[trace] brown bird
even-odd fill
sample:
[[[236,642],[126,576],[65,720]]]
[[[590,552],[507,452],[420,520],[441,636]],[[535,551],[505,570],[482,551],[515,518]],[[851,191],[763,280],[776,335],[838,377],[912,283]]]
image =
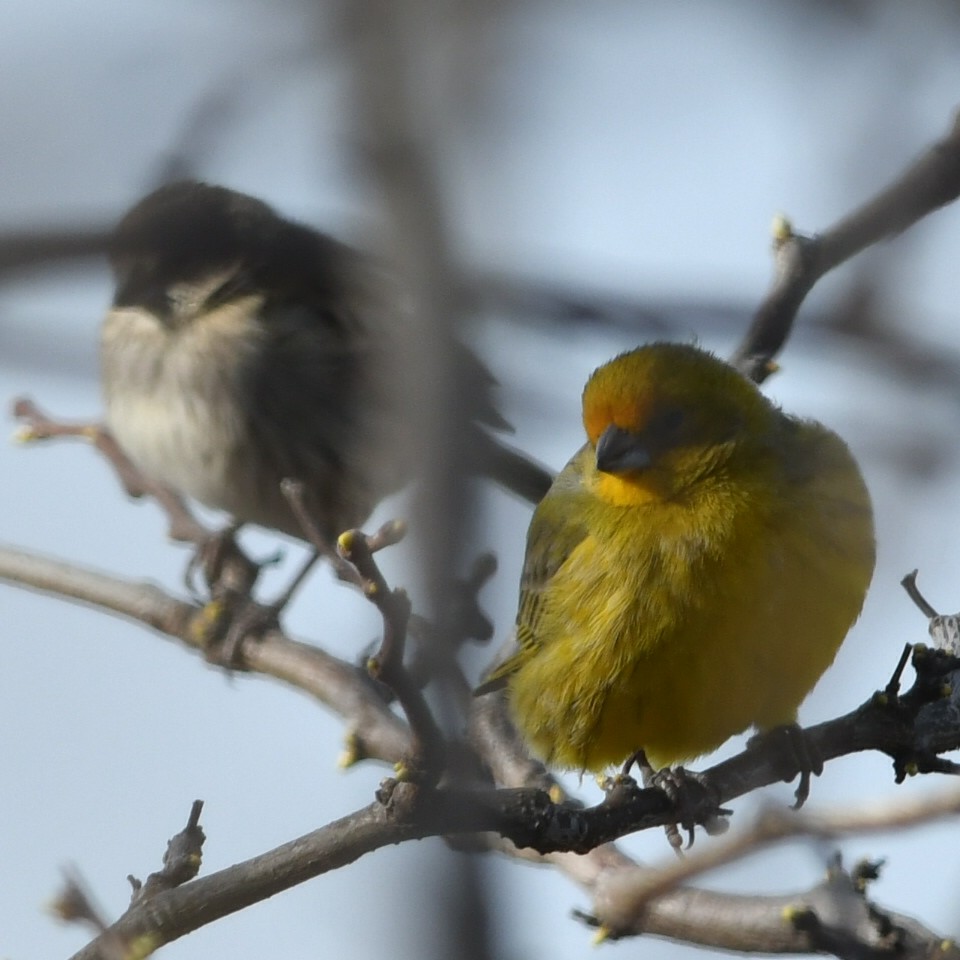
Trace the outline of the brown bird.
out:
[[[101,332],[101,358],[107,425],[124,452],[148,479],[246,521],[299,537],[304,534],[280,488],[284,477],[303,481],[309,512],[327,539],[364,522],[376,504],[419,474],[415,426],[404,415],[397,368],[406,315],[384,274],[355,250],[306,226],[285,219],[260,200],[225,188],[189,181],[163,186],[133,206],[116,228],[109,251],[117,288]],[[486,428],[508,427],[489,399],[493,379],[473,353],[451,340],[456,373],[468,403],[458,427],[473,471],[490,474],[507,488],[535,503],[549,489],[550,473],[492,438]]]

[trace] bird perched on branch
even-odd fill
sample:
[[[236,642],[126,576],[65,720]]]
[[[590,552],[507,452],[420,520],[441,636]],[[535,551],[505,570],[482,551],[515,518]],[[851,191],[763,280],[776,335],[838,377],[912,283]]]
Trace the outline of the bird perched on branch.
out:
[[[366,258],[332,238],[283,218],[256,198],[200,182],[180,182],[161,187],[134,206],[116,228],[109,250],[116,284],[114,300],[102,326],[101,357],[107,425],[124,452],[148,479],[230,514],[235,518],[303,537],[303,532],[280,488],[285,477],[302,481],[308,509],[326,539],[363,522],[379,500],[418,475],[418,446],[403,404],[401,366],[405,313],[387,280]],[[507,427],[489,400],[492,377],[460,343],[448,344],[465,404],[457,429],[472,470],[493,474],[505,486],[536,503],[549,486],[550,474],[518,453],[494,441],[484,427]]]
[[[517,622],[518,651],[477,688],[479,694],[505,685],[516,723],[547,764],[580,771],[601,771],[643,750],[652,766],[661,767],[701,756],[752,725],[763,730],[795,722],[798,707],[830,663],[860,611],[875,563],[871,503],[856,463],[841,438],[818,423],[785,415],[731,366],[693,346],[657,343],[622,354],[593,373],[583,392],[583,421],[588,441],[570,460],[534,513],[528,535]]]

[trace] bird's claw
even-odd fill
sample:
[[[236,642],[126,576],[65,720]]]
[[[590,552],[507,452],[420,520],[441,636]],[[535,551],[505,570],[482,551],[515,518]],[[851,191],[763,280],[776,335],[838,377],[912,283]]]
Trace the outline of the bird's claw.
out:
[[[655,770],[642,750],[629,757],[618,777],[629,777],[629,771],[634,765],[638,767],[645,787],[661,789],[670,801],[678,818],[664,827],[668,842],[678,854],[692,846],[695,838],[695,827],[699,824],[710,824],[708,832],[718,832],[715,825],[732,812],[719,806],[705,776],[680,766]],[[683,841],[681,830],[686,833],[686,846]]]
[[[789,783],[799,772],[799,781],[794,794],[795,800],[791,807],[795,810],[799,810],[809,798],[811,775],[819,776],[823,769],[823,758],[813,741],[799,725],[794,723],[778,726],[758,733],[749,739],[747,747],[756,749],[772,743],[781,745],[778,758],[782,760],[784,772],[783,780]]]

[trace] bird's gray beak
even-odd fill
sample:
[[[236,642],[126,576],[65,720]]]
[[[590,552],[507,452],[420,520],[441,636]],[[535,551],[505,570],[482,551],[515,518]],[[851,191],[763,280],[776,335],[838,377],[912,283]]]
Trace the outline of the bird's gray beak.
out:
[[[611,424],[601,435],[596,446],[596,466],[599,471],[614,474],[620,474],[649,468],[652,462],[651,454],[640,436]]]

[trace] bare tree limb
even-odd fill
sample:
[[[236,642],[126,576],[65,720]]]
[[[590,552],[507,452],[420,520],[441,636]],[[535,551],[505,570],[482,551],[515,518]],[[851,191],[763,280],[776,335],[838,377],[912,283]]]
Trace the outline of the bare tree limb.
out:
[[[12,232],[0,235],[0,275],[20,269],[53,262],[99,257],[105,254],[110,233],[105,227],[97,226],[68,230],[54,228],[47,230]]]
[[[278,679],[310,695],[346,719],[351,728],[362,732],[362,749],[357,744],[354,759],[369,758],[394,762],[411,749],[408,729],[393,713],[362,670],[315,647],[286,637],[278,628],[241,638],[238,654],[245,669]],[[9,547],[0,547],[0,579],[120,615],[146,626],[203,654],[209,634],[209,609],[171,597],[153,584],[133,582]]]
[[[419,791],[410,795],[413,785],[390,783],[380,802],[263,856],[151,898],[149,913],[158,944],[303,880],[343,864],[379,846],[418,836],[494,830],[521,843],[552,846],[557,852],[538,857],[524,850],[518,855],[554,864],[595,895],[595,913],[607,934],[618,936],[641,932],[744,951],[803,952],[823,949],[823,940],[784,921],[783,910],[811,898],[731,897],[683,888],[673,889],[631,913],[629,897],[617,899],[618,884],[633,889],[635,866],[610,844],[597,847],[585,856],[562,852],[563,826],[573,824],[574,841],[591,816],[602,826],[609,817],[602,804],[592,813],[567,804],[555,804],[539,789],[522,788]],[[408,731],[370,687],[362,672],[316,649],[288,639],[275,629],[256,642],[243,638],[240,648],[247,668],[275,676],[309,692],[345,716],[361,731],[367,754],[395,760],[410,748]],[[196,630],[200,608],[169,597],[157,588],[74,568],[21,551],[0,549],[0,579],[61,595],[120,614],[177,637],[188,646],[202,650],[202,630]],[[709,771],[721,771],[722,792],[745,792],[758,782],[773,782],[783,773],[776,765],[750,751]],[[838,755],[840,730],[844,721],[854,750],[863,748],[869,723],[856,713],[820,727],[826,757]],[[660,790],[640,790],[650,824],[664,822],[674,814]],[[145,914],[131,913],[109,929],[115,935],[147,934]],[[528,775],[543,776],[542,769],[520,763],[518,747],[514,759],[501,765],[526,781]],[[924,949],[940,939],[914,923]],[[104,956],[92,945],[78,957]],[[496,711],[480,702],[478,710],[494,717]],[[654,882],[644,870],[642,883]],[[910,956],[925,955],[919,947]],[[939,739],[930,749],[944,746]]]
[[[744,952],[805,954],[830,953],[845,960],[890,957],[918,960],[940,956],[952,960],[960,955],[955,944],[929,930],[911,918],[875,907],[846,873],[832,870],[825,881],[806,891],[780,896],[739,896],[683,887],[653,902],[637,915],[621,912],[615,898],[599,883],[597,897],[601,936],[656,935],[713,948]],[[607,873],[602,879],[617,880],[617,873]]]
[[[954,789],[932,795],[861,805],[856,810],[818,811],[798,811],[772,806],[762,811],[747,828],[720,839],[681,858],[674,858],[666,865],[654,870],[616,876],[604,886],[603,897],[615,899],[619,913],[626,916],[639,915],[650,902],[704,874],[739,860],[776,843],[803,837],[821,840],[835,840],[851,835],[906,828],[960,815],[960,790]],[[598,915],[604,915],[604,904],[598,899]]]
[[[124,490],[130,497],[137,498],[148,495],[155,499],[168,518],[169,524],[168,536],[174,540],[199,544],[210,538],[211,534],[193,516],[183,499],[176,492],[153,481],[139,470],[126,455],[104,424],[92,422],[70,423],[52,418],[45,413],[28,397],[17,397],[12,404],[12,415],[23,424],[15,436],[20,443],[34,443],[66,437],[72,437],[89,441],[106,460],[114,471]]]
[[[796,234],[784,219],[775,226],[775,276],[771,289],[757,311],[746,335],[730,361],[745,375],[760,383],[774,370],[773,359],[786,341],[799,308],[808,293],[821,277],[867,247],[906,229],[930,213],[960,197],[960,118],[959,114],[947,135],[932,146],[888,187],[823,232],[812,237]]]
[[[960,685],[949,680],[960,672],[960,661],[944,653],[918,648],[913,658],[918,677],[910,691],[898,694],[899,673],[885,690],[846,715],[806,729],[806,735],[824,761],[862,750],[880,750],[893,758],[897,780],[915,772],[954,772],[959,768],[939,758],[941,753],[960,747],[960,732],[954,720]],[[238,655],[242,667],[278,678],[312,694],[363,731],[367,755],[395,762],[411,750],[410,731],[389,709],[363,672],[314,647],[288,639],[278,628],[240,637]],[[0,579],[74,599],[135,619],[202,652],[209,635],[208,608],[175,600],[154,586],[137,584],[52,561],[24,551],[0,548]],[[534,820],[510,819],[517,808],[516,798],[510,798],[497,829],[519,845],[531,846],[543,852],[570,850],[582,853],[633,831],[666,824],[676,815],[673,804],[660,788],[636,789],[628,801],[610,798],[587,810],[567,802],[553,804],[541,789],[530,790],[523,802],[538,811]],[[760,743],[702,773],[706,800],[700,822],[711,819],[717,806],[762,786],[795,777],[797,770],[785,765],[775,743]],[[496,757],[500,741],[488,735],[486,758]],[[474,723],[474,743],[484,746],[478,735]],[[505,750],[516,754],[517,747],[508,743]]]
[[[420,689],[403,662],[412,603],[406,591],[389,587],[373,556],[377,538],[369,538],[358,529],[342,533],[338,541],[338,552],[356,568],[361,578],[364,595],[378,608],[384,624],[383,637],[378,652],[368,660],[367,668],[371,675],[387,685],[395,694],[409,724],[414,747],[407,763],[413,767],[407,773],[419,782],[435,786],[446,766],[446,746],[444,738]]]
[[[557,853],[547,859],[567,870],[594,893],[596,918],[607,937],[645,933],[744,951],[805,953],[823,951],[828,934],[838,957],[849,954],[840,947],[865,949],[886,938],[889,953],[904,957],[924,957],[943,947],[942,939],[910,919],[877,911],[850,882],[852,878],[836,870],[810,891],[782,897],[737,897],[680,888],[672,889],[638,907],[633,896],[637,884],[649,883],[650,871],[635,867],[613,848],[599,848],[586,858]],[[112,959],[115,944],[149,944],[151,951],[199,927],[312,878],[338,868],[386,845],[429,836],[469,833],[487,829],[500,817],[502,796],[522,797],[523,791],[498,791],[485,794],[456,791],[425,791],[412,784],[388,781],[375,803],[280,847],[211,875],[134,901],[129,910],[75,957]]]
[[[895,956],[916,958],[957,957],[955,946],[913,919],[874,907],[865,900],[862,889],[850,890],[850,879],[835,872],[811,890],[783,896],[731,895],[682,886],[678,875],[689,860],[694,864],[687,879],[697,877],[701,854],[707,870],[714,848],[726,849],[724,841],[713,840],[705,849],[659,869],[638,865],[612,844],[604,844],[583,855],[564,853],[539,854],[487,835],[487,848],[535,863],[550,864],[584,889],[592,899],[591,923],[599,928],[598,938],[650,935],[716,949],[765,953],[804,953],[831,952],[838,956]],[[817,820],[841,833],[845,829],[864,832],[917,823],[951,813],[958,798],[952,791],[935,798],[884,805],[864,811],[862,817],[842,811],[817,815]],[[492,757],[503,762],[497,768],[497,780],[512,786],[546,775],[542,768],[523,761],[517,750],[493,748]],[[503,718],[494,698],[481,698],[472,718],[473,739],[497,741]],[[849,907],[842,917],[845,927],[836,922],[837,899]],[[787,825],[798,814],[784,809],[782,815]],[[653,899],[641,895],[654,888],[661,892]],[[747,854],[751,844],[744,843],[742,851],[732,851]],[[882,934],[888,936],[885,945],[879,943]]]
[[[113,955],[103,948],[119,940],[127,945],[138,944],[144,948],[135,955],[143,956],[192,931],[307,880],[343,866],[380,847],[424,835],[422,826],[393,817],[383,803],[375,802],[366,807],[266,853],[178,887],[157,894],[142,904],[136,902],[114,925],[73,956],[75,960],[112,960]]]

